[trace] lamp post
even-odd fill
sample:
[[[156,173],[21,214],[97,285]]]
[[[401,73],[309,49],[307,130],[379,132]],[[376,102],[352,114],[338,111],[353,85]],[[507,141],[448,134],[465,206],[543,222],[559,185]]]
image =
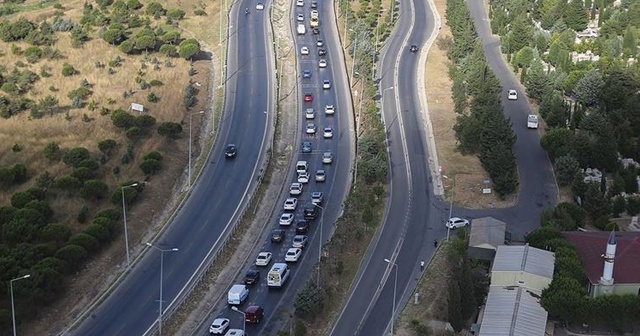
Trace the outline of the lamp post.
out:
[[[349,29],[350,32],[354,32],[355,33],[355,37],[353,42],[352,43],[354,44],[353,53],[353,62],[351,72],[351,81],[354,81],[354,77],[356,64],[357,60],[357,53],[356,55],[358,42],[359,37],[355,30],[351,29]]]
[[[188,149],[189,153],[188,164],[188,187],[190,190],[191,184],[191,175],[192,155],[192,116],[196,114],[203,114],[204,112],[205,111],[200,111],[198,112],[190,113],[189,118],[189,144]]]
[[[160,278],[159,301],[159,306],[158,325],[159,335],[162,336],[162,316],[163,310],[162,312],[163,294],[163,258],[164,252],[177,252],[179,248],[162,249],[152,244],[147,242],[146,245],[155,249],[159,251],[161,256],[160,261]]]
[[[451,198],[450,202],[449,215],[448,219],[451,219],[452,215],[453,203],[454,199],[454,195],[456,179],[456,175],[453,175],[453,183],[451,191]],[[450,233],[450,228],[448,224],[447,226],[447,242],[449,241]],[[445,178],[448,179],[450,178],[445,175],[441,175]]]
[[[384,261],[390,265],[390,266],[395,267],[395,277],[394,284],[393,303],[392,307],[391,324],[391,331],[390,335],[393,335],[394,331],[394,327],[395,309],[396,296],[397,286],[398,266],[397,263],[393,262],[385,257]]]
[[[235,306],[233,306],[230,308],[234,311],[243,315],[243,332],[246,332],[246,313],[242,311]]]
[[[320,222],[320,235],[318,251],[318,272],[317,277],[316,286],[319,287],[320,278],[321,258],[321,254],[323,238],[323,232],[324,212],[325,208],[319,205],[320,204],[313,203],[312,202],[313,206],[320,208],[322,212],[321,211]]]
[[[13,286],[13,282],[29,278],[32,275],[28,274],[21,277],[15,278],[10,280],[10,293],[11,299],[12,317],[13,335],[16,336],[16,329],[15,310],[14,303]]]
[[[134,183],[129,185],[123,186],[121,186],[122,202],[123,214],[124,232],[125,240],[125,244],[127,263],[127,268],[130,264],[130,256],[128,238],[127,218],[126,215],[126,207],[125,194],[124,190],[129,187],[137,187],[139,183]]]

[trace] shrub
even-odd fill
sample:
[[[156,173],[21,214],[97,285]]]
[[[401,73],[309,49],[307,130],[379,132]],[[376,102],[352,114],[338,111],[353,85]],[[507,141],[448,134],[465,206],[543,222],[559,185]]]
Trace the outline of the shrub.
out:
[[[71,65],[67,63],[64,63],[63,66],[62,71],[62,75],[66,77],[72,76],[78,73],[78,71]]]
[[[42,56],[43,54],[42,49],[36,46],[30,46],[25,49],[24,54],[24,55],[29,63],[34,63],[38,61]]]
[[[150,152],[144,156],[143,155],[143,160],[147,160],[154,159],[152,160],[162,161],[163,159],[163,158],[162,154],[157,151],[152,151]]]
[[[207,16],[207,14],[204,10],[200,9],[194,11],[194,15],[199,16]]]
[[[163,122],[161,123],[160,123],[157,130],[158,134],[167,138],[171,138],[174,139],[178,137],[178,136],[182,131],[182,125],[178,123],[172,122]]]
[[[135,125],[141,128],[148,128],[153,127],[156,123],[156,119],[153,117],[149,115],[141,115],[137,117],[136,116]]]
[[[98,143],[98,148],[101,152],[109,154],[117,145],[117,143],[115,140],[111,139],[107,139],[99,142]]]
[[[166,15],[168,19],[173,20],[179,20],[183,19],[185,15],[185,11],[181,9],[170,9],[166,11]]]
[[[93,237],[100,242],[104,242],[108,241],[111,237],[111,234],[108,228],[105,227],[97,224],[90,224],[82,232]]]
[[[153,175],[156,173],[161,170],[162,166],[160,161],[152,159],[147,159],[142,162],[139,167],[143,172],[146,175]]]
[[[159,97],[153,92],[150,92],[147,96],[147,100],[152,103],[155,103],[159,101]]]
[[[65,153],[62,158],[62,161],[66,164],[73,167],[78,167],[81,162],[85,160],[90,159],[90,152],[86,148],[82,147],[76,147]]]
[[[88,218],[88,214],[89,208],[85,205],[84,205],[79,212],[76,218],[76,220],[80,223],[84,223],[86,222]]]
[[[85,248],[78,245],[70,244],[63,247],[56,252],[55,257],[65,262],[65,263],[69,268],[69,270],[75,270],[80,267],[87,256],[87,252]]]
[[[129,113],[120,108],[115,110],[111,113],[111,119],[113,123],[116,127],[123,128],[128,128],[134,125],[135,121],[135,117]]]

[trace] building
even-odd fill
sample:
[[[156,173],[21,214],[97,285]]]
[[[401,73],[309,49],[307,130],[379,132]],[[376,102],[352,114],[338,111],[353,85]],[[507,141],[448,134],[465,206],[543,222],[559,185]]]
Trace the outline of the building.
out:
[[[604,295],[622,295],[627,294],[640,295],[640,269],[639,265],[640,257],[640,232],[586,232],[577,231],[573,232],[563,232],[562,235],[575,246],[577,252],[583,264],[584,270],[589,282],[588,291],[593,298]]]
[[[574,51],[570,53],[571,58],[573,63],[584,62],[594,62],[599,61],[600,57],[600,56],[595,54],[590,50],[588,50],[584,53],[579,53]]]
[[[555,258],[554,253],[532,247],[527,244],[523,246],[499,246],[496,253],[491,272],[491,286],[521,286],[540,294],[544,288],[548,287],[553,278]]]
[[[485,218],[474,219],[471,224],[468,251],[468,256],[471,258],[490,261],[494,258],[498,246],[504,245],[507,233],[506,228],[506,223],[491,217],[483,217]]]

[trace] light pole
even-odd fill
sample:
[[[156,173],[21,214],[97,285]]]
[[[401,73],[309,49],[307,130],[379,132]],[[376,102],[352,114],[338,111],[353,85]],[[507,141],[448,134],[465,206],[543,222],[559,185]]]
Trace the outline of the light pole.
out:
[[[188,149],[189,153],[188,164],[188,187],[190,190],[191,184],[191,175],[192,155],[192,116],[196,114],[203,114],[204,112],[205,111],[200,111],[198,112],[190,113],[189,118],[189,144]]]
[[[162,316],[163,310],[162,312],[163,292],[163,258],[164,252],[177,252],[179,248],[162,249],[152,244],[147,242],[146,245],[160,251],[161,256],[160,261],[160,278],[159,301],[159,306],[158,325],[159,335],[162,336]]]
[[[358,38],[359,38],[358,34],[355,30],[351,29],[348,30],[352,32],[353,32],[355,37],[353,41],[352,42],[354,45],[353,58],[353,62],[351,72],[351,81],[354,81],[354,76],[357,59],[356,56],[358,55],[356,54],[357,50]]]
[[[398,267],[397,263],[393,262],[385,257],[384,261],[393,267],[395,267],[395,277],[394,284],[393,303],[392,307],[391,326],[391,331],[390,335],[393,335],[394,331],[394,327],[395,309],[396,295],[397,285]]]
[[[130,256],[128,238],[127,218],[126,215],[126,206],[125,195],[124,190],[129,187],[137,187],[139,183],[134,183],[129,185],[123,186],[121,186],[122,201],[123,213],[124,233],[125,239],[125,244],[127,263],[127,268],[130,264]]]
[[[454,195],[456,180],[456,175],[453,175],[453,183],[451,191],[451,196],[449,212],[449,218],[447,219],[451,219],[452,215],[453,204],[454,200]],[[450,228],[448,224],[447,226],[447,243],[449,240],[450,232]],[[448,179],[450,178],[445,175],[441,175],[445,178]]]
[[[13,282],[28,278],[32,275],[28,274],[21,277],[15,278],[10,280],[10,293],[11,299],[12,317],[13,335],[16,336],[16,331],[15,310],[14,303],[13,286]]]
[[[243,315],[243,332],[247,331],[246,330],[246,313],[242,311],[235,306],[233,306],[230,308],[234,311]]]
[[[320,278],[321,262],[321,254],[323,239],[323,225],[324,219],[323,221],[324,212],[325,208],[319,205],[320,204],[313,203],[312,202],[313,206],[320,208],[322,212],[321,211],[320,222],[320,235],[318,251],[318,272],[317,276],[316,287],[319,287]]]

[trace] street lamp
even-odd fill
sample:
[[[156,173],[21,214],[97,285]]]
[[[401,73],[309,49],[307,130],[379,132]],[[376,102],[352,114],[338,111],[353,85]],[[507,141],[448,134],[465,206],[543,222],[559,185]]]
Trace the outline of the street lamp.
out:
[[[13,282],[28,278],[32,275],[28,274],[21,277],[15,278],[10,280],[10,293],[11,299],[12,317],[13,335],[16,336],[16,331],[15,310],[14,303],[13,286]]]
[[[124,231],[125,241],[126,254],[127,262],[127,268],[130,264],[130,256],[128,238],[128,231],[127,224],[126,209],[125,194],[124,192],[125,188],[132,187],[137,187],[139,183],[134,183],[129,185],[123,186],[121,186],[122,201],[123,213]]]
[[[324,219],[323,221],[324,212],[325,208],[315,203],[311,203],[314,204],[312,205],[319,208],[322,210],[320,218],[320,237],[318,251],[318,270],[316,286],[319,287],[320,277],[321,258],[321,254],[323,239],[323,225]]]
[[[162,249],[152,244],[147,242],[146,245],[160,251],[161,256],[160,261],[160,278],[159,301],[159,306],[158,325],[159,335],[162,336],[162,316],[163,310],[162,312],[163,292],[163,258],[164,252],[177,252],[179,248]]]
[[[189,117],[189,144],[188,151],[189,149],[188,168],[188,187],[190,190],[191,184],[191,177],[192,147],[192,116],[196,114],[202,114],[205,112],[203,111],[198,111],[200,112],[195,112],[190,114]]]
[[[355,37],[353,42],[352,42],[354,45],[353,58],[353,62],[351,72],[351,81],[354,81],[354,76],[357,59],[356,56],[358,40],[359,37],[355,30],[351,29],[349,29],[349,31],[355,33]]]
[[[243,315],[243,332],[246,332],[246,313],[242,311],[235,306],[233,306],[230,308],[234,311]]]
[[[456,175],[453,175],[453,183],[451,191],[451,196],[449,212],[449,218],[447,219],[451,219],[452,215],[453,203],[454,199],[454,195],[456,179]],[[447,226],[447,243],[449,240],[450,232],[450,228],[448,224]],[[450,178],[445,175],[441,175],[445,178],[448,179]]]
[[[393,303],[392,307],[391,326],[391,331],[390,335],[393,335],[394,331],[394,327],[395,309],[396,296],[397,284],[398,271],[398,267],[397,263],[393,262],[385,257],[384,261],[390,265],[390,266],[395,267],[395,277],[394,284]]]

